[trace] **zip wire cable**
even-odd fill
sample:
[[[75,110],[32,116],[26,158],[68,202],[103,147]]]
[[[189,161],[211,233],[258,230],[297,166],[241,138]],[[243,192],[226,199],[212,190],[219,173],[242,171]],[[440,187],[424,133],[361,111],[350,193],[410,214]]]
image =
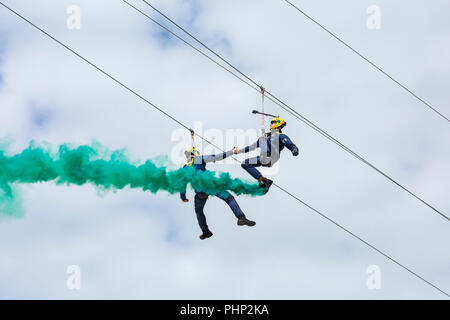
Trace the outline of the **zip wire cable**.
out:
[[[342,44],[368,63],[403,89],[427,107],[433,111],[442,118],[449,122],[450,122],[449,118],[442,113],[423,99],[409,89],[404,85],[397,80],[392,76],[386,72],[380,67],[366,57],[347,43],[340,38],[320,23],[298,7],[288,0],[283,0],[299,12],[330,35]]]
[[[86,58],[81,55],[29,20],[0,1],[0,5],[2,6],[39,31],[72,53],[109,78],[136,96],[143,101],[157,110],[184,128],[192,132],[189,128],[180,121],[166,112],[132,89]],[[275,184],[274,185],[276,186],[282,191],[318,214],[344,231],[382,255],[414,276],[445,295],[450,298],[450,294],[427,280],[399,262],[355,234],[311,206],[283,188]],[[220,150],[222,149],[204,138],[200,135],[196,133],[197,136],[207,143]],[[233,156],[234,161],[241,162],[234,157]]]
[[[260,93],[260,90],[258,85],[257,88],[256,88],[246,81],[239,77],[231,71],[206,54],[178,35],[165,26],[160,23],[144,12],[126,0],[120,0],[138,12],[169,33],[200,54],[215,64],[235,77],[242,81],[247,85]],[[226,62],[225,59],[224,62]]]
[[[319,127],[266,89],[265,88],[266,97],[280,107],[337,145],[368,166],[389,180],[441,216],[449,222],[450,218],[440,210],[433,206],[427,201],[413,192],[367,160]],[[142,1],[163,17],[185,33],[190,37],[241,75],[248,80],[248,82],[243,79],[219,63],[166,27],[157,22],[152,18],[131,4],[126,0],[120,0],[122,1],[157,24],[171,34],[199,52],[204,56],[207,56],[209,60],[213,62],[249,86],[256,91],[260,92],[261,85],[245,74],[200,40],[165,14],[145,0]]]

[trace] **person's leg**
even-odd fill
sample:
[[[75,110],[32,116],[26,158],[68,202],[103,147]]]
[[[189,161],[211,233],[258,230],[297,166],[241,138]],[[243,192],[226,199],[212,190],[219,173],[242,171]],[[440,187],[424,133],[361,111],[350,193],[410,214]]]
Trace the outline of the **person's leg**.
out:
[[[261,157],[258,157],[254,158],[246,159],[242,165],[242,168],[245,170],[256,179],[260,182],[260,186],[265,189],[264,192],[267,193],[273,183],[273,181],[264,177],[256,168],[257,167],[264,166],[262,167],[269,166],[262,163],[261,162]]]
[[[229,193],[230,192],[225,191],[215,195],[219,198],[225,201],[228,205],[236,217],[238,218],[244,214],[238,204],[234,197]]]
[[[262,176],[262,174],[256,168],[261,166],[260,157],[256,157],[254,158],[247,159],[241,164],[242,168],[248,172],[251,176],[257,180],[260,180]]]
[[[208,198],[208,195],[204,193],[196,193],[195,198],[195,210],[198,222],[199,225],[202,231],[204,232],[209,230],[204,212],[203,210]]]
[[[238,219],[238,225],[241,226],[245,225],[249,226],[253,226],[257,224],[253,221],[248,220],[238,204],[234,196],[232,196],[229,192],[225,191],[215,195],[219,198],[223,200],[227,203],[234,214]]]

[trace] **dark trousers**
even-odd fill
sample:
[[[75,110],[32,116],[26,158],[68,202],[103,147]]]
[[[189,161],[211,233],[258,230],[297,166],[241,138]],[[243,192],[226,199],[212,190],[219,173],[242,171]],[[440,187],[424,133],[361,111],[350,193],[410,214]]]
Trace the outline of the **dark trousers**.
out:
[[[258,167],[270,167],[271,165],[270,163],[266,164],[265,164],[261,162],[261,159],[258,155],[258,157],[247,159],[242,163],[242,168],[248,172],[251,176],[258,180],[262,177],[262,175],[259,170],[255,169]]]
[[[195,210],[197,217],[198,222],[200,227],[203,232],[209,229],[207,223],[206,218],[204,212],[204,208],[209,196],[203,192],[196,192],[195,201]],[[227,203],[234,214],[238,218],[244,214],[238,204],[235,198],[228,192],[224,191],[215,196],[223,200]]]

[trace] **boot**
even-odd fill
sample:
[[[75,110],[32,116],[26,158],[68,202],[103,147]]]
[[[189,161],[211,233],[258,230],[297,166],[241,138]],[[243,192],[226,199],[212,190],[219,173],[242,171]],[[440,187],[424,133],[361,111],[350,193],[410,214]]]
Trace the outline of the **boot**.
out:
[[[260,183],[260,187],[263,188],[264,188],[264,194],[267,194],[270,188],[273,183],[273,181],[264,177],[262,177],[259,179]]]
[[[245,215],[243,215],[238,218],[238,226],[247,226],[252,227],[256,225],[256,222],[252,221],[247,219]]]
[[[203,240],[204,240],[213,236],[213,234],[209,229],[202,232],[204,233],[201,236],[200,234],[200,239]]]

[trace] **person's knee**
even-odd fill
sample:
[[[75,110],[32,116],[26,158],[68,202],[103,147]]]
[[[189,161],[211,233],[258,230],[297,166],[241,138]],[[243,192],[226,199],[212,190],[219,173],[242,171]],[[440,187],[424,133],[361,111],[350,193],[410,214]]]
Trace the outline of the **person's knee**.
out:
[[[247,169],[249,167],[247,163],[245,162],[241,164],[241,166],[243,169]]]

